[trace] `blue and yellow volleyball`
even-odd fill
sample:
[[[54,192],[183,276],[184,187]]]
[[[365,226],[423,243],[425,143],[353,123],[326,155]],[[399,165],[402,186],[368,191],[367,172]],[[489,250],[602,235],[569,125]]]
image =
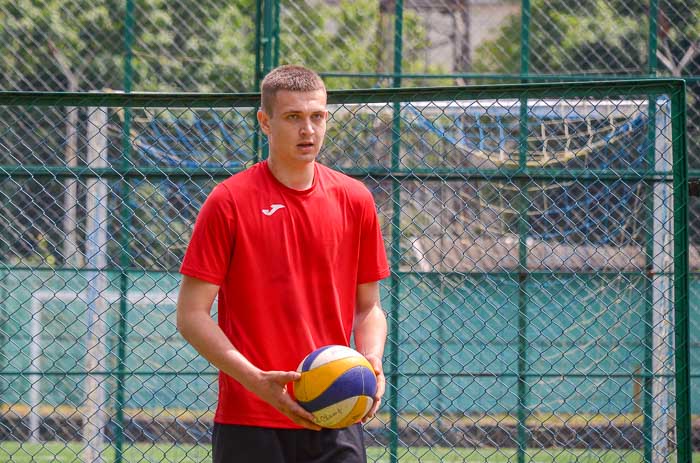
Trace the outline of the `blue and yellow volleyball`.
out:
[[[328,345],[315,350],[304,358],[297,369],[301,374],[301,378],[293,383],[293,394],[298,403],[306,410],[313,414],[315,423],[324,428],[344,428],[360,421],[369,411],[372,406],[377,386],[376,376],[372,367],[365,357],[353,349],[342,345]]]

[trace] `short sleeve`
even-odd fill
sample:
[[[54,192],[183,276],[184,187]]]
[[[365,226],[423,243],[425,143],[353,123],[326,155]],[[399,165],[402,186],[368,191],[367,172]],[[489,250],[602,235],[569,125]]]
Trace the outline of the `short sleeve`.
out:
[[[363,203],[358,273],[357,279],[358,284],[367,283],[380,280],[386,278],[390,273],[383,239],[375,205],[373,198],[370,192],[366,190],[366,197]]]
[[[228,268],[234,245],[236,228],[235,206],[228,189],[221,184],[214,188],[204,203],[196,219],[194,229],[180,269],[181,274],[200,279],[214,284],[222,285]]]

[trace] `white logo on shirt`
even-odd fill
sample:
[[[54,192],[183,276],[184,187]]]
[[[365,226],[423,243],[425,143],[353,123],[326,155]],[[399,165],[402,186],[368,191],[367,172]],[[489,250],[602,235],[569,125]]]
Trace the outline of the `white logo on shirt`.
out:
[[[270,216],[272,215],[278,210],[285,207],[284,205],[278,204],[271,204],[270,209],[262,209],[262,213],[266,215],[266,216]]]

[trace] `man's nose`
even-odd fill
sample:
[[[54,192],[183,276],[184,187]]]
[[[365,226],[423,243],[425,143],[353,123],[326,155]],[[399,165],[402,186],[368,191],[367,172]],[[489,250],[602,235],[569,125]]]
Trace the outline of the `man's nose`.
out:
[[[305,119],[303,122],[300,130],[302,134],[313,134],[314,130],[313,125],[310,119]]]

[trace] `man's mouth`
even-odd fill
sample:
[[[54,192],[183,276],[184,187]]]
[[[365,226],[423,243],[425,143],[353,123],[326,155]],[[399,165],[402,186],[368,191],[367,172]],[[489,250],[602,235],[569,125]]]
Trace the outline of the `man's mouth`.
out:
[[[303,148],[311,148],[315,145],[314,144],[313,142],[304,142],[297,144],[298,147]]]

